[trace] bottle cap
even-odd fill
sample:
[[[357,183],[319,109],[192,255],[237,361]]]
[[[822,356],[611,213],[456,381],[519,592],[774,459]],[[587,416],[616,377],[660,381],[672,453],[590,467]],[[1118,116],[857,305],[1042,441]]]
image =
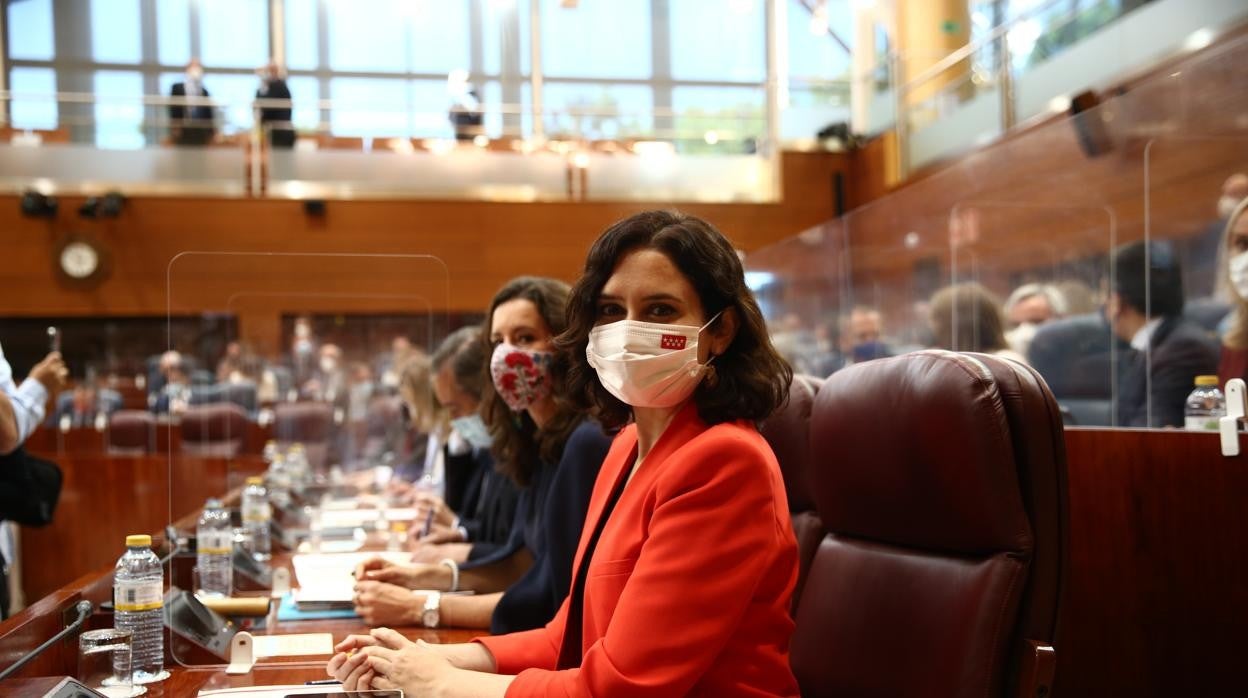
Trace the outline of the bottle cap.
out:
[[[146,534],[133,534],[126,537],[126,543],[127,547],[150,547],[152,543],[151,536]]]
[[[397,521],[394,522],[392,527],[395,532],[402,533],[407,531],[407,525],[405,522]]]
[[[1218,376],[1212,375],[1204,375],[1195,377],[1195,386],[1213,386],[1215,387],[1219,385],[1219,381]]]
[[[252,477],[247,477],[245,481],[247,485],[263,485],[263,477],[259,476],[250,476]]]

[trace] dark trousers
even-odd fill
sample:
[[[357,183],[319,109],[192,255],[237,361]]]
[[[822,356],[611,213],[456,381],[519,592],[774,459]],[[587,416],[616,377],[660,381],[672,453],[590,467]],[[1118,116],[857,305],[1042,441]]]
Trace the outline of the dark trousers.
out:
[[[7,573],[7,562],[1,554],[0,556],[0,620],[8,618],[9,612],[9,591]]]

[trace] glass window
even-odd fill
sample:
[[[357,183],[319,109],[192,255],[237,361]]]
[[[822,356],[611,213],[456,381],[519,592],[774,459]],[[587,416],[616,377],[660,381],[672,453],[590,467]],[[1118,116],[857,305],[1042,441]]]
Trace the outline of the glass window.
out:
[[[451,100],[445,80],[416,80],[410,82],[409,87],[412,118],[412,135],[419,137],[442,137],[451,138],[454,134],[448,116]]]
[[[317,22],[318,18],[318,0],[285,0],[285,31],[287,68],[299,70],[311,70],[317,68],[318,36]]]
[[[220,74],[209,73],[204,76],[204,87],[218,105],[217,112],[222,121],[222,131],[227,134],[250,129],[254,122],[252,103],[259,85],[258,78],[254,75]]]
[[[101,62],[124,63],[138,63],[141,59],[141,50],[139,4],[138,0],[91,0],[90,11],[92,53],[95,60]]]
[[[94,106],[95,127],[95,140],[97,147],[108,149],[136,149],[144,147],[146,141],[144,133],[142,97],[144,92],[142,74],[138,72],[122,71],[97,71],[94,76],[94,91],[98,99]]]
[[[649,86],[600,83],[572,83],[559,82],[544,84],[543,96],[545,108],[544,128],[547,136],[552,138],[582,136],[591,139],[606,139],[650,133],[654,129],[653,110],[653,91]]]
[[[56,75],[52,68],[35,68],[15,67],[10,70],[10,90],[17,95],[24,95],[14,99],[11,105],[11,121],[14,128],[51,130],[56,129],[58,124],[58,105],[52,97],[56,92]],[[36,95],[49,95],[45,100]]]
[[[319,100],[319,92],[318,79],[313,77],[289,77],[287,82],[293,104],[292,120],[298,130],[314,130],[319,126],[320,114],[317,104]]]
[[[54,52],[53,12],[51,0],[26,0],[22,2],[6,2],[8,10],[7,22],[8,30],[7,44],[10,58],[32,60],[52,60]]]
[[[405,25],[408,13],[414,10],[405,9],[405,3],[400,0],[379,0],[370,4],[367,11],[363,11],[356,0],[326,0],[327,17],[329,36],[329,64],[334,71],[404,72],[408,49]]]
[[[708,147],[723,144],[722,149],[732,144],[744,144],[739,148],[750,153],[753,149],[753,143],[765,135],[765,94],[763,88],[731,87],[692,87],[676,87],[673,91],[674,128],[684,151],[704,149],[702,144]]]
[[[788,63],[790,76],[827,80],[846,77],[850,66],[850,55],[827,33],[815,33],[812,29],[811,14],[799,0],[788,0],[787,17]],[[853,40],[853,26],[852,11],[849,2],[831,2],[827,6],[829,28],[841,39],[848,42]]]
[[[515,50],[520,62],[518,69],[521,74],[529,74],[530,54],[529,31],[530,9],[528,0],[519,0],[512,2],[487,2],[484,7],[482,32],[483,70],[487,75],[501,75],[503,57],[513,50],[509,43],[517,44]],[[504,30],[514,16],[517,21],[517,30],[514,37]]]
[[[675,79],[756,82],[763,82],[766,77],[765,21],[764,0],[733,0],[729,3],[718,0],[670,0],[671,67]]]
[[[542,52],[543,70],[549,76],[595,78],[649,78],[652,74],[650,0],[582,0],[573,8],[562,7],[559,0],[541,0]],[[721,37],[717,35],[711,41],[718,41]]]
[[[407,40],[409,58],[407,67],[411,72],[445,74],[455,69],[468,69],[470,65],[468,2],[446,2],[442,0],[423,0],[419,2],[408,0],[405,27],[412,33]]]
[[[189,0],[163,0],[156,5],[158,59],[162,65],[185,65],[191,59],[190,36],[190,23]]]
[[[270,55],[269,46],[269,16],[267,0],[212,0],[212,3],[201,3],[199,17],[201,59],[206,67],[222,67],[255,68],[267,62]]]
[[[334,135],[384,137],[404,136],[409,134],[408,121],[409,94],[403,80],[379,78],[333,78],[330,82],[330,92],[333,103],[330,118],[330,126]]]

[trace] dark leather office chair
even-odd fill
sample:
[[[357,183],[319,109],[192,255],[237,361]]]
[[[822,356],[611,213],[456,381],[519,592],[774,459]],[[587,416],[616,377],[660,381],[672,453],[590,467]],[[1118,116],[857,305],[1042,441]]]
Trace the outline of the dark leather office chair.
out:
[[[327,403],[315,402],[298,402],[294,403],[278,403],[274,408],[274,437],[280,447],[284,449],[295,443],[302,444],[310,465],[319,468],[326,464],[330,444],[334,434],[333,406]]]
[[[791,659],[804,696],[1048,696],[1056,660],[1053,644],[1066,559],[1066,469],[1062,425],[1056,402],[1036,372],[1021,364],[985,355],[926,351],[850,367],[830,377],[817,395],[811,423],[813,497],[828,534],[819,545],[797,612]]]
[[[791,384],[788,403],[762,423],[760,431],[776,455],[784,480],[789,508],[799,550],[799,576],[793,599],[794,611],[804,585],[810,562],[825,532],[815,508],[809,474],[812,455],[810,448],[810,419],[815,397],[824,379],[812,376],[796,374]]]
[[[181,416],[179,424],[182,452],[189,455],[216,457],[235,457],[242,451],[246,441],[249,423],[248,415],[243,408],[232,403],[218,403],[208,405],[188,407]]]
[[[143,455],[153,452],[156,432],[156,425],[154,416],[146,410],[118,410],[110,415],[108,424],[107,443],[107,452],[111,455]]]

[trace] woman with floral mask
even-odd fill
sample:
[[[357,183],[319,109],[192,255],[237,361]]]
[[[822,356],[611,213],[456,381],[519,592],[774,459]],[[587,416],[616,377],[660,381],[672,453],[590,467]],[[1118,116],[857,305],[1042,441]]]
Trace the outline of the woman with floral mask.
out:
[[[570,302],[568,329],[556,341],[568,354],[568,394],[593,410],[606,425],[627,425],[613,443],[596,483],[573,571],[573,588],[553,621],[543,628],[456,645],[413,644],[387,628],[344,640],[328,668],[346,687],[398,688],[420,696],[585,695],[612,696],[792,696],[799,692],[787,658],[793,623],[787,611],[797,574],[797,553],[778,464],[754,426],[785,401],[792,371],[774,349],[734,249],[717,230],[697,218],[666,212],[646,212],[613,225],[595,242]]]
[[[1227,222],[1223,238],[1223,255],[1228,261],[1225,271],[1227,294],[1232,303],[1232,309],[1226,321],[1227,326],[1222,338],[1222,351],[1218,374],[1222,385],[1232,378],[1248,378],[1248,198],[1244,198],[1232,210]]]
[[[482,405],[483,420],[489,429],[496,468],[522,488],[510,540],[491,555],[461,564],[448,558],[436,564],[407,567],[372,559],[357,570],[357,609],[369,624],[488,627],[496,634],[539,627],[551,619],[570,587],[572,562],[596,477],[611,442],[600,426],[553,393],[554,337],[566,327],[567,284],[553,279],[520,276],[502,287],[491,303],[484,335],[490,358]],[[475,590],[475,596],[412,595],[410,589]]]

